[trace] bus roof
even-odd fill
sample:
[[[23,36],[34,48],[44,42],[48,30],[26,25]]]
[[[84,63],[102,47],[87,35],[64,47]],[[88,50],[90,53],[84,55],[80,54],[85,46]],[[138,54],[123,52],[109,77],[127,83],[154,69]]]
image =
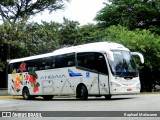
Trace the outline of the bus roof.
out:
[[[105,52],[111,50],[124,50],[129,51],[129,49],[120,44],[111,42],[98,42],[94,43],[90,43],[76,46],[75,46],[63,48],[56,50],[53,52],[44,54],[38,55],[27,57],[16,59],[10,61],[9,63],[11,63],[23,61],[35,59],[42,58],[46,57],[51,56],[57,55],[70,53],[77,52]]]
[[[95,43],[90,43],[76,46],[63,48],[61,49],[56,50],[52,53],[56,54],[54,55],[67,53],[74,52],[90,52],[92,51],[97,52],[102,51],[117,50],[125,50],[129,51],[129,49],[128,49],[122,45],[117,43],[109,42],[97,42]]]

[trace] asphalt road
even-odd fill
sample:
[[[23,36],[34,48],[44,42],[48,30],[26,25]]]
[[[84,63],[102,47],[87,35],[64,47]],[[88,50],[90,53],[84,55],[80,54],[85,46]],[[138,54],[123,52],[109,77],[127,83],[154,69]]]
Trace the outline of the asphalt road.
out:
[[[106,100],[103,98],[96,98],[92,97],[85,101],[79,100],[75,98],[55,98],[52,100],[48,101],[41,99],[43,98],[38,98],[34,100],[30,100],[28,101],[21,98],[0,98],[0,111],[49,111],[115,111],[115,113],[113,113],[113,120],[122,119],[128,120],[128,118],[127,117],[123,118],[123,116],[119,118],[114,115],[118,111],[131,111],[129,112],[136,111],[148,111],[154,113],[154,111],[160,111],[160,94],[140,94],[138,95],[127,95],[113,96],[111,100]],[[158,120],[160,117],[159,118],[155,117],[139,117],[141,118],[133,117],[129,119],[138,120],[143,120],[141,119],[148,120]],[[67,119],[63,116],[61,117],[47,118],[49,119],[53,119],[60,120]],[[93,120],[97,120],[96,117],[84,117],[81,119]],[[74,118],[67,117],[68,120],[72,120]],[[80,120],[79,116],[76,120]],[[99,118],[102,119],[107,119],[105,118]],[[75,114],[77,113],[72,113]],[[2,119],[1,117],[0,120]]]

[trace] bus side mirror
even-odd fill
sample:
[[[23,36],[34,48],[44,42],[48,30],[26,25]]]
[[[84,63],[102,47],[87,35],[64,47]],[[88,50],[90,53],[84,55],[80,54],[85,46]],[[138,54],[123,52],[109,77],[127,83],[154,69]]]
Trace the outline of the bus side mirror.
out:
[[[144,58],[142,54],[138,52],[131,52],[131,55],[138,55],[140,58],[141,63],[143,64],[144,62]]]

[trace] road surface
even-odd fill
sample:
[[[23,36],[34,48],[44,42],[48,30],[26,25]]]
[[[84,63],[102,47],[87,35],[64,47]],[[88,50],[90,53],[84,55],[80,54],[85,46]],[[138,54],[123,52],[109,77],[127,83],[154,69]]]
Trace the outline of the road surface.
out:
[[[28,101],[21,98],[0,98],[0,111],[38,111],[51,111],[54,113],[53,111],[116,111],[110,114],[113,114],[112,119],[123,119],[128,120],[128,118],[127,117],[123,118],[123,116],[119,118],[117,117],[116,116],[116,112],[121,111],[131,111],[129,112],[138,111],[147,112],[148,110],[148,114],[160,111],[160,94],[140,94],[138,95],[127,95],[113,96],[111,100],[106,100],[103,98],[98,98],[92,97],[85,101],[79,100],[75,98],[55,98],[52,100],[48,101],[41,99],[43,98],[38,98],[34,100],[30,100]],[[141,119],[148,120],[156,120],[160,119],[160,114],[158,114],[159,117],[133,117],[130,119],[137,120],[143,120]],[[80,119],[79,117],[76,117],[76,120],[86,119],[89,120],[98,120],[96,119],[98,118],[93,115],[95,117],[84,117]],[[70,117],[64,118],[64,116],[60,117],[53,117],[57,120],[61,120],[65,119],[72,120],[73,118],[71,114],[71,119]],[[103,117],[99,119],[107,119]],[[48,119],[52,119],[54,118],[48,118]],[[78,114],[76,113],[72,112],[74,113],[73,114]]]

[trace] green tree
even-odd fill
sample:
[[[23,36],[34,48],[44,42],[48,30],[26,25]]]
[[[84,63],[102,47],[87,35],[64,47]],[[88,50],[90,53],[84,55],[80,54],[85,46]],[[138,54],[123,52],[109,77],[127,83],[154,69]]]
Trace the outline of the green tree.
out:
[[[79,30],[79,22],[70,20],[66,18],[63,19],[64,21],[61,26],[60,29],[60,33],[59,35],[60,39],[59,44],[63,46],[60,47],[66,46],[77,45],[79,43],[79,39],[78,39],[80,34],[79,33],[78,28]]]
[[[98,29],[100,28],[96,25],[92,24],[88,24],[88,25],[81,26],[79,29],[80,35],[81,33],[80,39],[81,43],[80,41],[81,45],[83,43],[89,43],[93,42],[102,41],[105,35],[106,34],[102,31],[104,30]]]
[[[108,27],[112,25],[117,25],[119,24],[128,28],[131,30],[135,28],[148,29],[151,27],[149,26],[155,26],[156,28],[160,28],[160,17],[159,19],[160,13],[160,0],[110,0],[111,4],[106,4],[106,6],[102,9],[99,12],[95,18],[103,27]]]
[[[49,10],[49,12],[56,11],[54,10],[62,9],[64,6],[64,2],[66,1],[70,1],[68,0],[1,0],[0,3],[0,14],[3,20],[3,21],[7,20],[11,22],[15,22],[14,23],[23,19],[27,19],[31,16],[36,15],[36,14],[44,11],[45,10]]]
[[[61,24],[54,22],[47,23],[47,22],[42,21],[42,24],[38,24],[36,23],[30,24],[27,26],[27,30],[29,34],[28,35],[28,43],[26,43],[27,48],[31,48],[29,49],[30,55],[40,54],[54,51],[55,49],[59,48],[59,44],[60,38],[59,36],[60,32]]]

